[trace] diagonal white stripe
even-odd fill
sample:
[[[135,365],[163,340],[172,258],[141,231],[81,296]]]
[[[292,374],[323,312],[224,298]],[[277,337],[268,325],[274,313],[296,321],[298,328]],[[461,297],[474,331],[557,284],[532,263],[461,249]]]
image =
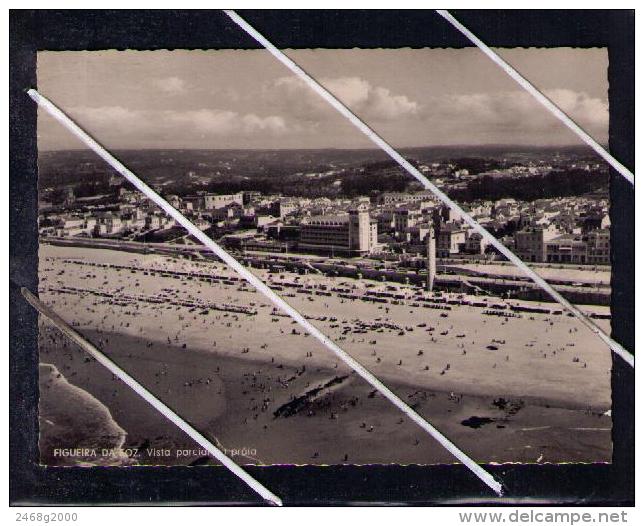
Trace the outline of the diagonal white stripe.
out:
[[[120,379],[152,406],[218,460],[227,468],[267,501],[278,506],[282,506],[282,500],[271,492],[234,462],[199,432],[121,368],[75,330],[49,307],[43,303],[26,288],[22,288],[21,293],[30,304],[64,334]]]
[[[295,309],[235,259],[140,179],[76,124],[61,110],[45,97],[32,88],[28,92],[30,97],[136,187],[223,261],[231,267],[255,288],[286,313],[326,347],[334,353],[351,368],[436,440],[486,484],[500,496],[503,492],[501,484],[432,425],[412,409],[370,372],[326,336]]]
[[[618,161],[614,157],[555,104],[501,57],[455,18],[446,10],[436,10],[436,12],[448,21],[509,75],[515,81],[569,128],[584,142],[589,146],[627,180],[634,185],[634,174]]]
[[[604,332],[591,320],[559,293],[539,275],[499,241],[412,165],[390,145],[325,88],[242,18],[235,11],[225,10],[226,14],[238,25],[283,64],[304,81],[316,92],[410,174],[420,182],[453,210],[457,212],[464,221],[476,231],[510,261],[519,268],[554,299],[569,311],[611,348],[618,355],[634,368],[634,356]]]

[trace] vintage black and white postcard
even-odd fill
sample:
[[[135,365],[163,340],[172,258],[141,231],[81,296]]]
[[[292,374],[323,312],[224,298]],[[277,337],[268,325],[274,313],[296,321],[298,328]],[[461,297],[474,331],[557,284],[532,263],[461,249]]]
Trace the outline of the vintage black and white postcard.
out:
[[[63,46],[45,42],[33,51],[33,82],[21,92],[33,114],[33,167],[31,221],[33,255],[13,267],[33,270],[30,280],[15,277],[17,296],[42,312],[33,325],[33,461],[38,469],[116,477],[180,466],[196,478],[223,468],[221,453],[248,473],[306,473],[313,468],[341,481],[342,473],[382,473],[383,483],[459,467],[482,494],[509,492],[541,498],[550,479],[532,483],[532,474],[574,473],[569,479],[623,468],[628,428],[623,401],[632,375],[630,254],[623,227],[632,215],[632,173],[620,163],[618,134],[628,124],[617,71],[626,71],[610,39],[495,39],[478,27],[491,52],[442,37],[391,42],[383,28],[377,39],[297,41],[292,34],[341,20],[341,14],[298,14],[283,40],[259,15],[222,14],[213,21],[256,41],[213,45],[159,39],[159,45]],[[409,502],[423,498],[383,488],[376,500]],[[384,28],[382,17],[354,12],[348,15]],[[438,491],[446,499],[460,497],[458,481]],[[253,27],[275,40],[275,49],[253,36]],[[432,23],[463,36],[437,13]],[[333,500],[362,501],[365,497],[335,495]]]
[[[609,462],[611,458],[611,357],[604,344],[436,196],[409,176],[306,85],[263,50],[42,52],[38,56],[38,87],[133,171],[401,397],[479,462]],[[138,380],[243,464],[420,464],[452,462],[450,454],[328,350],[222,262],[100,158],[43,112],[39,116],[39,296]],[[405,155],[425,176],[606,331],[610,323],[610,252],[608,166],[475,48],[459,49],[296,50],[288,54]],[[209,456],[109,372],[50,326],[40,327],[40,461],[49,465],[191,465],[210,461]],[[609,112],[606,49],[553,48],[499,51],[599,140],[607,141]]]

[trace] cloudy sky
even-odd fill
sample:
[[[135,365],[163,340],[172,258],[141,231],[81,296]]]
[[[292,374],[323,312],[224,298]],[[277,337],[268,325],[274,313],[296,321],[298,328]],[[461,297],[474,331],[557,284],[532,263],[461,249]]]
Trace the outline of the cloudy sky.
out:
[[[214,50],[210,51],[152,51],[42,52],[38,53],[38,89],[56,103],[105,146],[113,148],[349,148],[372,147],[371,143],[265,50]],[[435,145],[500,144],[558,145],[576,144],[580,141],[476,48],[459,49],[341,50],[288,50],[288,54],[396,147]],[[543,91],[596,139],[605,143],[608,134],[607,59],[606,49],[499,49],[504,58]],[[38,135],[40,149],[79,148],[80,143],[49,117],[39,112]]]

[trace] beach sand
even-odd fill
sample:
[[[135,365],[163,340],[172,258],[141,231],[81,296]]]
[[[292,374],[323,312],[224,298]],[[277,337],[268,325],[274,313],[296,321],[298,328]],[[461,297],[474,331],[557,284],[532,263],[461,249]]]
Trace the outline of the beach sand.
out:
[[[241,463],[280,464],[420,464],[454,462],[444,449],[347,368],[339,359],[287,318],[276,314],[266,298],[233,280],[233,272],[219,264],[114,251],[41,245],[41,298],[137,379]],[[376,375],[474,459],[487,462],[605,462],[611,459],[610,378],[610,351],[575,319],[559,314],[522,313],[520,318],[487,317],[479,306],[455,305],[448,311],[415,306],[411,288],[397,287],[411,298],[395,306],[298,292],[293,288],[284,288],[292,305],[308,315],[312,322]],[[56,365],[69,382],[90,393],[108,408],[114,420],[127,432],[124,447],[136,463],[169,465],[209,462],[196,445],[119,381],[48,326],[41,331],[41,361]],[[259,276],[277,285],[284,282],[356,288],[355,293],[387,285],[313,275],[275,274],[253,269]],[[256,315],[182,306],[200,301],[253,309]],[[160,271],[171,271],[211,274],[217,283],[188,276],[159,276]],[[158,299],[161,303],[147,301],[114,302],[125,294]],[[96,267],[95,263],[132,266],[128,269]],[[606,307],[585,307],[589,311],[607,314]],[[503,303],[499,298],[489,298],[489,305]],[[99,297],[94,291],[107,291],[110,297]],[[606,330],[610,321],[597,320]],[[74,287],[78,290],[61,292],[63,287]]]
[[[41,431],[39,445],[41,452],[41,463],[45,465],[71,466],[76,465],[94,466],[127,465],[131,463],[123,448],[127,434],[114,420],[106,406],[86,391],[69,383],[54,365],[41,363],[39,367],[39,385],[41,395],[39,405],[39,424]],[[108,450],[109,454],[99,454]]]

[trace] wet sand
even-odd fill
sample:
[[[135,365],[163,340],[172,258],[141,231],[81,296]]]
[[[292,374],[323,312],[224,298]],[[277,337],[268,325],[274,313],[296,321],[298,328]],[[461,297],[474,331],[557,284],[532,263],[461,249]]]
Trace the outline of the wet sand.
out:
[[[127,433],[115,422],[106,406],[86,391],[70,383],[66,379],[54,365],[41,363],[39,367],[39,383],[41,395],[39,406],[39,425],[41,430],[39,445],[41,452],[41,464],[46,465],[71,466],[76,465],[95,466],[126,465],[131,464],[123,448]],[[99,454],[108,450],[110,454]]]
[[[153,256],[45,245],[41,249],[41,297],[140,381],[242,463],[286,464],[385,463],[442,463],[454,460],[435,442],[341,363],[336,357],[284,317],[275,314],[266,299],[229,278],[235,275],[220,265]],[[455,305],[449,312],[412,306],[413,298],[398,305],[374,303],[289,291],[288,301],[311,317],[311,321],[382,379],[453,441],[479,461],[510,462],[599,462],[611,460],[610,416],[602,416],[610,407],[610,355],[604,346],[574,320],[564,315],[523,313],[521,318],[486,317],[478,307]],[[199,449],[105,370],[66,342],[52,328],[42,331],[41,361],[55,364],[70,382],[87,391],[108,407],[115,421],[127,432],[125,448],[138,448],[134,461],[146,464],[185,464],[205,462],[199,451],[177,456],[177,451]],[[58,292],[63,286],[167,298],[161,303],[138,301],[117,305],[113,299],[86,292]],[[256,315],[182,306],[177,303],[201,300],[239,306],[256,311]],[[149,274],[151,269],[208,272],[220,279],[215,283],[188,277],[161,277]],[[368,283],[311,275],[297,278],[310,285],[365,287]],[[275,284],[297,280],[294,274],[270,275],[265,271],[255,271]],[[109,269],[83,264],[95,262],[134,266],[135,270]],[[603,307],[591,307],[593,312],[606,312]],[[502,301],[491,297],[490,304]]]

